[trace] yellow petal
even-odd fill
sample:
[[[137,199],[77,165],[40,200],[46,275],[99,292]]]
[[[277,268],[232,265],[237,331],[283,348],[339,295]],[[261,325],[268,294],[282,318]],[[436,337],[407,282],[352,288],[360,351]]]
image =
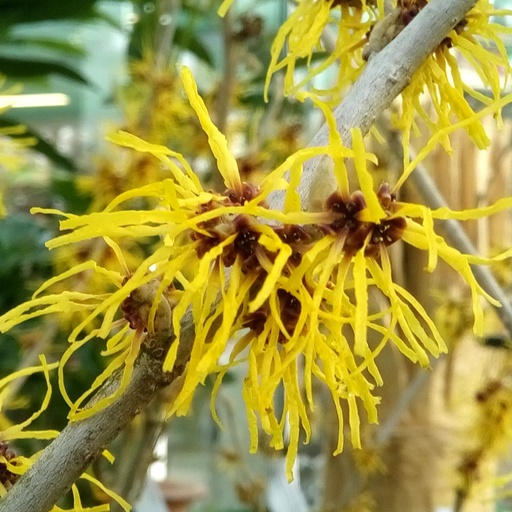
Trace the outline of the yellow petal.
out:
[[[181,75],[186,93],[190,103],[196,114],[205,133],[207,134],[210,147],[217,162],[219,172],[223,177],[226,186],[240,192],[242,191],[242,186],[237,164],[236,160],[229,150],[226,138],[212,122],[207,109],[201,97],[199,96],[195,82],[191,72],[186,66],[181,67]]]
[[[224,17],[234,0],[224,0],[219,8],[217,12],[218,12],[219,16]]]
[[[92,483],[99,488],[106,494],[115,501],[127,512],[131,511],[131,505],[126,502],[123,498],[113,491],[110,490],[106,487],[97,479],[86,473],[79,477]]]
[[[360,129],[351,129],[352,141],[352,145],[354,153],[354,162],[360,188],[363,194],[367,207],[365,211],[365,221],[378,223],[386,217],[385,213],[374,190],[373,178],[367,169],[366,161],[369,155],[366,152],[364,145],[362,134]]]
[[[366,272],[366,265],[364,251],[360,250],[356,254],[353,259],[354,266],[353,270],[355,286],[354,286],[356,303],[355,315],[354,336],[355,336],[354,351],[356,355],[363,356],[368,349],[367,339],[368,303],[368,296]]]
[[[282,245],[273,265],[271,272],[267,275],[263,284],[255,297],[249,306],[249,312],[253,312],[260,308],[275,287],[284,267],[292,253],[292,248],[287,245]]]

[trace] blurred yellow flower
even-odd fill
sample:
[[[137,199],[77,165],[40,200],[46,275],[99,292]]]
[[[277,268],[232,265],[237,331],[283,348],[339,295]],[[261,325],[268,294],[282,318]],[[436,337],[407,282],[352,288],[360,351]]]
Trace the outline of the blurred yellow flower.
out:
[[[7,191],[7,185],[8,181],[3,174],[7,171],[11,173],[18,171],[27,162],[28,154],[27,148],[36,144],[37,140],[34,136],[21,136],[27,132],[26,126],[20,125],[6,125],[0,129],[0,163],[2,167],[0,170],[0,180],[3,185],[0,191],[0,219],[6,214],[4,202],[4,195]],[[20,85],[6,86],[7,78],[0,74],[0,96],[12,96],[20,93],[21,89]],[[1,106],[0,111],[0,116],[10,109],[10,106]]]
[[[36,138],[29,136],[21,137],[26,131],[26,127],[19,125],[0,128],[0,163],[2,167],[0,171],[0,179],[3,183],[2,189],[0,189],[0,218],[6,214],[4,202],[4,195],[7,190],[7,186],[9,179],[4,175],[6,171],[11,174],[17,172],[28,160],[28,149],[36,143]],[[0,114],[1,112],[6,109],[0,109]]]

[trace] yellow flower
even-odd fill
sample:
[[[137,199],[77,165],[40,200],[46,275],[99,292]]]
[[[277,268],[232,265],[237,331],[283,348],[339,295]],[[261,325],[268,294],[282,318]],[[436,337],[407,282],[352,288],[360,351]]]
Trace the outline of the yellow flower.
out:
[[[489,478],[490,474],[483,470],[491,460],[496,460],[497,456],[505,453],[510,445],[511,432],[510,423],[512,416],[512,403],[510,391],[510,357],[506,355],[500,362],[496,375],[479,387],[471,401],[473,406],[472,415],[472,420],[463,436],[465,440],[457,469],[458,477],[457,493],[465,497],[472,495],[481,495],[482,491],[491,487],[494,491],[510,482],[511,475],[506,473]]]
[[[472,122],[464,127],[479,149],[485,149],[490,143],[479,118],[474,117],[476,108],[466,99],[466,95],[470,96],[473,104],[477,104],[480,108],[491,107],[491,111],[501,123],[501,99],[503,83],[509,78],[511,70],[507,52],[502,39],[504,35],[510,33],[510,29],[493,21],[495,16],[506,16],[512,14],[512,10],[496,10],[489,0],[480,0],[467,15],[450,33],[431,56],[423,63],[413,76],[411,84],[402,92],[401,111],[395,119],[396,126],[403,130],[404,156],[406,166],[409,160],[409,140],[412,133],[419,133],[416,117],[417,115],[433,135],[449,126],[454,120],[459,121],[472,118]],[[401,0],[404,25],[410,22],[426,3],[426,0]],[[461,59],[471,69],[484,88],[490,91],[491,97],[476,89],[461,77]],[[446,135],[440,142],[447,151],[451,151],[450,139]],[[426,91],[431,103],[426,107],[421,98]],[[429,107],[434,110],[434,115],[429,111]]]
[[[233,2],[235,0],[223,0],[223,1],[218,11],[219,15],[224,16]]]
[[[384,2],[380,0],[299,0],[298,4],[289,17],[279,29],[271,48],[271,60],[267,73],[265,95],[267,94],[271,78],[278,70],[285,69],[284,89],[286,95],[295,93],[299,90],[315,76],[336,64],[339,68],[335,87],[327,92],[332,95],[335,90],[339,94],[357,78],[365,63],[362,54],[367,34],[378,19],[384,18]],[[333,49],[329,49],[328,54],[318,65],[313,65],[313,53],[324,50],[321,38],[324,30],[331,23],[337,26],[336,42]],[[295,74],[300,60],[305,60],[308,64],[308,72],[305,78],[297,83]],[[319,91],[322,95],[326,91]]]
[[[158,57],[151,50],[144,48],[140,59],[131,61],[129,65],[130,81],[118,93],[125,120],[124,130],[149,139],[156,143],[168,140],[184,143],[189,150],[197,154],[199,143],[204,150],[205,142],[204,137],[197,133],[197,126],[194,119],[194,112],[183,93],[183,87],[175,64],[171,62],[164,66],[155,62]]]
[[[98,211],[103,209],[122,192],[150,183],[164,179],[166,175],[165,170],[161,168],[158,160],[148,154],[128,155],[125,148],[115,147],[109,149],[107,154],[98,159],[97,165],[93,174],[78,176],[77,181],[80,191],[92,197],[92,201],[87,211]]]
[[[27,132],[26,126],[19,125],[0,127],[0,163],[2,167],[0,174],[0,181],[4,183],[0,193],[0,219],[6,214],[4,202],[4,197],[7,190],[7,179],[4,175],[6,170],[11,173],[19,171],[27,162],[29,157],[27,149],[36,144],[37,140],[34,136],[21,136]],[[12,96],[20,93],[21,89],[20,85],[6,86],[7,78],[0,74],[0,96]],[[0,116],[10,109],[10,106],[2,106],[0,109]]]
[[[391,9],[384,12],[384,1],[354,0],[300,0],[275,37],[271,50],[271,61],[268,71],[266,85],[267,93],[272,75],[281,70],[285,70],[284,89],[285,95],[295,95],[306,86],[332,106],[339,103],[348,87],[357,79],[367,60],[373,53],[377,53],[399,34],[427,4],[428,0],[393,0]],[[500,121],[503,104],[500,100],[503,84],[510,75],[508,56],[502,37],[510,33],[510,28],[496,23],[494,17],[512,15],[512,10],[496,9],[489,0],[479,0],[476,4],[415,73],[410,84],[402,93],[399,111],[393,117],[395,124],[403,131],[404,161],[408,165],[411,134],[418,135],[421,127],[418,119],[433,135],[457,120],[474,119],[464,127],[479,149],[487,147],[490,142],[479,119],[473,116],[478,107],[487,107]],[[320,90],[311,85],[312,79],[322,72],[331,68],[335,62],[338,70],[334,85]],[[461,79],[461,60],[471,69],[484,88],[490,90],[490,97]],[[323,56],[322,34],[329,25],[338,27],[334,47]],[[306,60],[308,73],[297,81],[298,62]],[[448,135],[440,141],[449,152],[451,147]],[[425,94],[431,100],[426,104],[424,98]]]
[[[475,332],[481,335],[483,331],[483,313],[480,297],[484,298],[495,305],[500,305],[482,289],[471,272],[470,263],[491,263],[486,259],[463,254],[448,245],[443,238],[435,233],[432,221],[451,218],[461,220],[480,218],[512,206],[512,198],[504,198],[491,207],[457,212],[444,208],[433,210],[421,205],[397,201],[396,194],[387,184],[383,184],[375,192],[371,176],[366,167],[366,161],[373,158],[366,154],[360,132],[354,129],[352,136],[356,172],[360,189],[350,193],[346,178],[346,170],[340,160],[335,168],[340,188],[327,200],[327,208],[332,213],[331,221],[324,228],[327,232],[326,252],[341,244],[341,250],[336,258],[325,257],[311,267],[312,271],[342,276],[342,280],[331,284],[333,299],[329,299],[330,289],[325,290],[328,305],[351,289],[355,298],[354,324],[355,332],[355,354],[364,354],[367,350],[365,328],[382,330],[374,324],[370,326],[367,314],[368,286],[376,287],[388,298],[390,306],[390,324],[400,326],[403,333],[403,340],[390,333],[390,338],[406,356],[428,366],[428,359],[421,345],[434,355],[446,349],[435,325],[418,302],[405,290],[393,281],[390,263],[386,247],[400,240],[428,253],[427,272],[435,269],[439,257],[460,274],[471,290]],[[339,143],[339,136],[331,131],[330,149]],[[351,269],[353,280],[345,281]],[[509,251],[497,257],[504,258],[510,255]],[[326,271],[326,262],[331,265],[332,270]],[[422,324],[414,319],[420,317]]]
[[[23,421],[15,425],[10,426],[0,432],[0,497],[4,496],[16,481],[31,465],[34,457],[26,457],[15,453],[11,446],[14,441],[21,439],[53,439],[59,432],[48,430],[39,431],[26,429],[34,421],[47,409],[51,396],[51,388],[49,372],[57,367],[56,363],[48,364],[44,356],[40,356],[41,365],[20,370],[0,380],[0,406],[3,410],[9,405],[10,395],[9,385],[18,378],[24,378],[35,373],[43,372],[46,382],[47,390],[42,402],[40,408]]]
[[[207,151],[207,139],[201,131],[194,112],[183,91],[183,85],[175,64],[170,63],[162,67],[159,63],[155,63],[156,55],[150,50],[144,47],[141,59],[129,62],[130,81],[119,89],[117,98],[123,113],[124,122],[122,130],[159,144],[171,140],[185,154],[197,157]],[[95,158],[96,164],[93,173],[78,177],[78,187],[93,198],[88,211],[98,211],[104,209],[113,199],[123,192],[134,188],[165,179],[169,173],[154,156],[147,152],[130,152],[120,146],[112,146]]]
[[[28,136],[19,137],[26,132],[26,128],[21,125],[7,127],[0,128],[0,161],[2,168],[0,175],[0,179],[3,183],[2,191],[0,189],[0,218],[6,215],[6,210],[4,204],[4,196],[7,191],[10,176],[5,176],[6,171],[11,174],[19,171],[27,162],[29,158],[28,148],[36,144],[36,138]],[[6,110],[0,108],[0,113]]]
[[[17,307],[2,317],[0,327],[4,331],[24,321],[47,314],[81,314],[81,320],[69,336],[70,346],[62,358],[59,370],[59,382],[62,394],[71,407],[70,418],[75,420],[85,417],[114,400],[126,387],[144,332],[163,331],[173,326],[179,339],[181,315],[191,305],[195,320],[206,315],[225,277],[218,260],[241,271],[241,262],[237,255],[253,249],[244,213],[256,217],[272,217],[272,213],[261,204],[269,192],[286,185],[282,177],[288,167],[282,167],[273,178],[264,180],[259,189],[241,182],[234,158],[228,150],[226,139],[212,123],[188,70],[183,70],[183,79],[190,101],[207,132],[213,152],[227,188],[223,195],[203,191],[197,177],[182,156],[162,146],[147,143],[124,132],[111,137],[115,142],[153,155],[167,166],[173,178],[145,186],[122,194],[108,205],[105,211],[81,216],[63,214],[56,210],[33,209],[34,213],[51,213],[65,216],[60,229],[69,232],[49,242],[48,247],[55,248],[101,238],[117,256],[121,272],[104,267],[92,260],[83,261],[46,282],[34,295],[32,300]],[[95,338],[109,339],[103,355],[114,358],[88,391],[73,403],[69,398],[64,384],[64,367],[71,355],[82,346]],[[163,237],[163,244],[133,272],[129,269],[119,244],[114,239],[139,239],[156,235]],[[122,384],[116,393],[91,410],[81,410],[82,402],[119,367],[124,367]],[[62,291],[62,285],[86,273],[88,284],[103,280],[103,289]],[[226,342],[236,310],[227,309],[223,314],[220,304],[216,312],[226,317],[224,329],[215,345],[215,353],[221,353]],[[118,210],[133,198],[150,198],[159,204],[155,211]],[[179,343],[175,343],[169,353],[164,368],[172,368]],[[306,151],[295,156],[292,160],[305,159],[310,154]],[[194,386],[207,375],[207,370],[196,374],[203,376],[194,379]],[[198,300],[204,296],[206,307]],[[175,306],[171,318],[169,306]],[[209,351],[203,359],[212,357]],[[86,281],[81,278],[79,288]],[[228,297],[236,287],[232,285]]]
[[[436,356],[447,350],[435,324],[418,301],[406,290],[394,282],[386,247],[400,240],[429,253],[428,271],[433,271],[439,257],[450,265],[467,283],[471,290],[475,332],[481,335],[483,326],[482,296],[494,305],[500,305],[479,286],[471,271],[470,264],[491,261],[463,254],[448,245],[433,229],[433,219],[457,218],[461,220],[482,217],[512,206],[512,198],[507,198],[486,209],[453,212],[445,208],[432,211],[424,206],[399,202],[385,183],[375,192],[371,176],[366,167],[367,160],[374,160],[373,156],[366,154],[360,132],[352,132],[353,153],[360,189],[350,193],[345,165],[341,156],[346,152],[336,131],[332,114],[324,108],[331,131],[331,140],[326,152],[332,156],[340,189],[328,198],[324,218],[303,216],[302,221],[317,224],[326,235],[313,242],[307,240],[295,261],[290,259],[265,308],[248,308],[253,315],[245,325],[256,333],[243,336],[231,353],[230,366],[244,350],[250,371],[244,382],[244,396],[250,408],[259,412],[263,429],[273,435],[273,446],[283,447],[282,430],[285,416],[276,418],[271,398],[282,381],[286,393],[285,412],[292,426],[301,425],[309,437],[309,423],[298,385],[298,354],[303,358],[303,376],[307,402],[313,407],[311,380],[313,375],[323,381],[329,388],[335,401],[341,425],[344,421],[338,404],[341,398],[348,401],[353,446],[360,446],[356,398],[361,399],[370,421],[376,421],[376,398],[371,395],[372,385],[361,372],[366,368],[376,384],[383,384],[374,359],[387,341],[392,341],[405,356],[425,366],[429,365],[428,353]],[[376,289],[388,299],[389,307],[375,314],[368,312],[368,297],[370,288]],[[289,476],[298,448],[298,429],[290,432],[287,466]],[[369,347],[367,340],[367,330],[373,330],[383,335],[378,347]],[[256,417],[248,410],[253,442],[257,442]],[[292,231],[291,237],[300,247],[302,232],[295,238]],[[341,430],[337,452],[342,449],[343,438]],[[350,343],[347,328],[355,340]],[[510,251],[498,258],[510,256]],[[397,335],[397,326],[403,334]],[[281,351],[272,350],[281,345]]]
[[[181,154],[122,132],[110,137],[115,143],[153,155],[168,169],[171,178],[122,193],[101,212],[78,216],[51,210],[33,210],[65,216],[60,228],[66,232],[47,244],[51,249],[98,238],[109,246],[119,262],[120,272],[102,266],[92,260],[83,262],[44,283],[33,299],[0,317],[0,332],[29,319],[51,313],[81,313],[81,320],[69,336],[70,345],[58,366],[61,393],[70,405],[72,421],[84,418],[110,403],[125,389],[137,355],[148,333],[174,333],[175,338],[166,355],[162,368],[172,371],[182,339],[181,321],[190,310],[195,334],[181,390],[169,406],[168,414],[186,414],[197,387],[211,374],[218,373],[212,398],[212,407],[224,375],[234,364],[247,363],[247,375],[243,386],[253,450],[258,449],[258,422],[271,439],[271,444],[279,450],[288,444],[286,468],[291,480],[301,429],[310,438],[309,410],[314,407],[313,378],[328,386],[343,426],[342,401],[347,403],[352,445],[360,447],[359,405],[363,405],[369,422],[376,422],[378,398],[372,391],[383,382],[374,359],[387,342],[392,342],[410,359],[428,367],[428,353],[437,356],[446,346],[426,311],[409,292],[394,282],[387,247],[400,240],[429,253],[428,271],[434,269],[439,257],[453,267],[470,286],[477,333],[482,327],[481,296],[496,304],[476,282],[469,265],[485,260],[459,253],[434,232],[433,219],[476,218],[512,206],[512,199],[505,199],[488,209],[453,212],[445,208],[433,211],[423,206],[400,202],[387,184],[376,189],[366,164],[376,158],[365,151],[361,132],[352,132],[352,149],[344,148],[332,114],[324,104],[320,104],[330,128],[329,146],[298,150],[256,187],[241,180],[236,163],[223,136],[213,124],[188,69],[181,74],[187,95],[206,134],[227,190],[221,193],[204,191],[196,175]],[[96,339],[107,339],[103,354],[113,359],[87,392],[74,402],[68,397],[64,381],[66,360],[83,345]],[[333,160],[338,190],[329,197],[322,212],[303,212],[297,190],[305,160],[324,154]],[[159,236],[161,242],[137,268],[128,268],[119,242]],[[117,369],[122,369],[122,382],[116,392],[88,410],[81,407],[85,399]],[[61,285],[85,271],[105,280],[101,293],[84,290],[62,291]],[[372,288],[387,297],[388,308],[370,313],[367,299]],[[285,190],[284,212],[267,208],[267,195],[279,189]],[[350,191],[345,158],[353,158],[359,189]],[[152,210],[132,209],[133,199],[148,198],[157,206]],[[277,390],[284,389],[284,408],[278,412],[273,404]],[[376,347],[368,343],[367,330],[375,331],[383,337]],[[219,362],[236,334],[226,365]],[[341,427],[337,452],[343,449],[343,431]]]
[[[46,393],[39,408],[22,422],[10,426],[0,432],[0,498],[7,493],[20,476],[24,474],[40,454],[36,453],[29,456],[17,454],[13,447],[17,440],[28,439],[49,440],[55,438],[60,432],[52,430],[32,430],[28,428],[48,407],[52,391],[50,380],[50,371],[57,369],[58,363],[48,364],[44,356],[40,356],[40,365],[19,370],[0,380],[0,407],[4,408],[9,405],[10,390],[9,386],[18,378],[25,378],[36,373],[43,373],[46,383]],[[82,511],[101,512],[110,510],[109,505],[104,505],[83,509],[77,487],[73,485],[72,489],[73,499],[73,512]],[[99,481],[87,474],[84,474],[80,477],[99,487],[113,499],[118,502],[126,512],[130,509],[129,505],[115,493],[105,488]],[[65,512],[59,507],[55,506],[51,512]],[[111,460],[111,456],[105,451],[105,456]]]

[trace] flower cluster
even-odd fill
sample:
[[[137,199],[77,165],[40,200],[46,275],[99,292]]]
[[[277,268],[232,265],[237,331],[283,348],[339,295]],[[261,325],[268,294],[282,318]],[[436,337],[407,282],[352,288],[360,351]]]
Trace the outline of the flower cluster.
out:
[[[491,143],[478,117],[474,115],[477,110],[487,108],[500,120],[502,106],[511,101],[511,97],[502,98],[502,86],[511,72],[507,51],[503,43],[502,37],[509,29],[493,21],[494,17],[511,15],[512,11],[495,8],[489,0],[479,0],[475,6],[441,43],[435,51],[417,70],[409,86],[403,91],[400,111],[394,120],[397,127],[403,130],[404,158],[406,165],[409,158],[409,141],[412,134],[419,134],[418,117],[433,135],[450,126],[453,121],[473,120],[465,125],[465,130],[479,149],[485,148]],[[427,0],[399,0],[397,8],[402,12],[401,21],[404,27],[409,24],[427,3]],[[482,84],[480,87],[470,85],[467,80],[463,81],[460,70],[465,66],[470,69]],[[449,136],[445,136],[440,142],[447,151],[451,151]],[[431,100],[427,104],[422,97],[425,92]],[[489,95],[481,93],[482,88],[489,90]]]
[[[368,42],[367,35],[378,21],[384,18],[384,1],[369,0],[301,0],[279,30],[271,47],[271,61],[267,72],[266,87],[267,92],[273,75],[280,70],[285,69],[284,90],[287,95],[296,93],[313,78],[334,65],[339,67],[335,86],[328,91],[318,91],[319,94],[333,96],[333,100],[338,99],[345,89],[355,81],[365,64],[363,49]],[[296,83],[296,72],[302,59],[308,62],[308,72],[305,78]],[[330,44],[321,41],[330,37],[324,32],[331,23],[337,32],[334,36],[334,42]],[[315,53],[322,51],[327,47],[327,55],[317,64],[311,64]],[[283,55],[284,46],[287,46],[287,53]]]
[[[510,359],[508,354],[501,363],[496,376],[491,379],[478,389],[473,398],[474,410],[474,417],[469,426],[463,433],[464,444],[457,469],[458,484],[456,489],[459,501],[463,501],[472,495],[481,493],[486,480],[490,476],[486,467],[491,459],[499,454],[506,452],[510,442],[510,422],[512,411],[512,403],[510,389]],[[493,478],[493,486],[502,487],[510,481],[510,475],[506,474],[502,476]]]
[[[496,17],[511,16],[512,10],[495,8],[491,0],[479,0],[462,21],[458,23],[432,54],[415,73],[409,85],[403,91],[392,120],[403,133],[404,161],[408,165],[410,137],[420,135],[422,127],[435,135],[455,122],[472,119],[463,126],[479,149],[483,149],[490,143],[479,117],[474,113],[484,107],[500,121],[501,109],[512,100],[510,96],[501,98],[502,86],[511,72],[508,56],[502,37],[511,30],[495,21]],[[387,4],[382,0],[300,0],[276,35],[271,50],[271,62],[267,72],[266,93],[273,74],[285,69],[284,89],[285,95],[296,95],[306,86],[317,96],[333,105],[338,103],[363,70],[368,60],[380,51],[404,30],[427,4],[429,0],[394,0]],[[319,88],[312,80],[327,70],[326,76],[335,75],[332,86]],[[465,65],[482,85],[476,86],[462,80],[461,69]],[[440,141],[447,151],[451,151],[450,138],[446,134]],[[224,13],[231,2],[225,1],[219,13]],[[306,74],[296,72],[305,63],[307,70]]]
[[[496,304],[476,282],[469,265],[483,260],[453,250],[433,229],[433,220],[448,218],[475,218],[512,206],[512,199],[480,211],[454,212],[401,202],[387,183],[375,188],[368,166],[376,157],[366,152],[361,131],[352,131],[352,150],[344,146],[329,110],[322,106],[330,128],[329,146],[296,151],[257,186],[242,181],[226,140],[211,121],[189,70],[183,67],[182,76],[187,96],[204,130],[227,189],[219,193],[204,190],[191,167],[180,154],[120,131],[110,139],[118,144],[153,155],[169,170],[170,178],[120,194],[103,211],[80,216],[37,208],[33,211],[63,215],[63,234],[46,244],[52,249],[95,239],[109,247],[117,259],[121,271],[107,268],[90,259],[47,281],[29,301],[0,317],[2,333],[25,320],[52,313],[80,313],[81,319],[69,336],[70,345],[58,366],[61,393],[70,405],[70,419],[82,419],[112,402],[126,387],[137,356],[148,335],[168,332],[170,343],[162,365],[166,372],[174,368],[179,348],[193,341],[181,389],[168,408],[168,414],[186,414],[196,389],[210,374],[217,374],[212,402],[227,371],[235,365],[247,363],[243,391],[251,435],[251,450],[257,450],[259,425],[271,438],[271,445],[280,450],[287,444],[287,474],[291,478],[301,430],[310,435],[309,411],[314,407],[313,380],[318,379],[330,390],[340,421],[343,425],[342,402],[347,402],[352,444],[359,448],[359,409],[361,404],[370,422],[377,422],[375,386],[383,384],[375,359],[386,343],[391,342],[409,359],[428,367],[430,354],[436,356],[446,350],[442,337],[420,303],[393,279],[388,247],[400,240],[429,254],[428,269],[434,269],[439,258],[451,265],[470,286],[476,331],[482,328],[481,296]],[[107,339],[103,354],[111,359],[107,367],[83,396],[72,402],[65,388],[65,364],[82,345],[98,339]],[[338,187],[318,212],[303,212],[297,189],[305,160],[322,155],[332,159]],[[160,245],[136,268],[129,268],[120,246],[120,240],[143,240],[151,235],[160,237]],[[84,272],[91,273],[105,282],[104,293],[54,290],[72,277]],[[122,369],[121,384],[114,394],[85,409],[82,404],[114,371]],[[388,306],[376,312],[369,309],[369,296],[375,292],[385,298]],[[270,193],[284,192],[284,210],[271,209],[268,205]],[[181,321],[190,315],[195,327],[194,340],[186,340]],[[151,210],[132,209],[133,199],[149,198],[158,206]],[[350,188],[345,158],[354,162],[357,186]],[[284,392],[284,407],[277,411],[273,398],[281,388]],[[380,334],[380,342],[374,346],[369,342],[368,330]],[[343,449],[343,429],[340,429],[338,451]],[[220,363],[227,350],[228,363]]]

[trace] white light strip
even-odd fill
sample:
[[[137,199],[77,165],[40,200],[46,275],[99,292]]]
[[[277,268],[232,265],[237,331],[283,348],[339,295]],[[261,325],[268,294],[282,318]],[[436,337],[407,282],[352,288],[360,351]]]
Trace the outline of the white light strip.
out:
[[[70,99],[68,95],[61,93],[48,93],[44,94],[30,94],[8,95],[0,95],[0,108],[10,107],[15,108],[44,107],[63,106],[70,104]]]

